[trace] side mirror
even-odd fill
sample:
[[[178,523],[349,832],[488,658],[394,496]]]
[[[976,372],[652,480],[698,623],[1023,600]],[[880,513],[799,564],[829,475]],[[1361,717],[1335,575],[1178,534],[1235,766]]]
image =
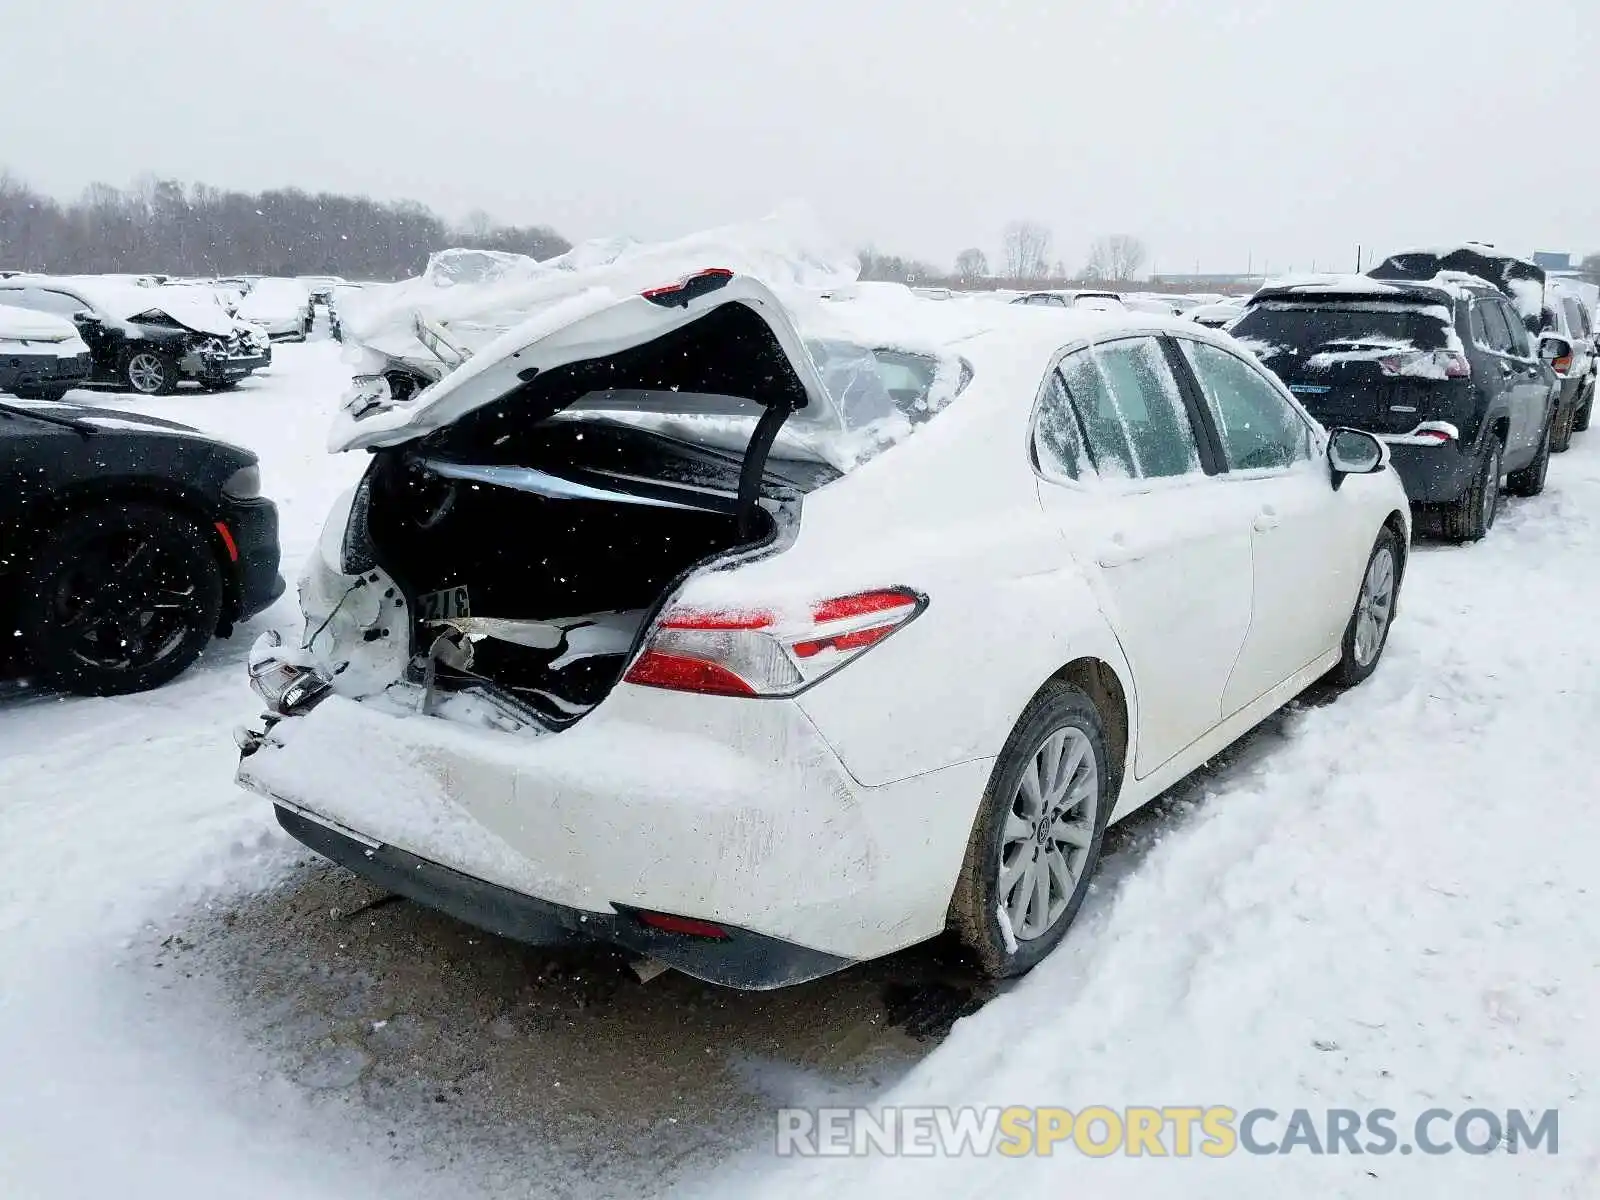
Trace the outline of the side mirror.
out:
[[[1570,359],[1573,353],[1573,346],[1566,338],[1553,334],[1546,334],[1540,338],[1540,358],[1547,363],[1554,364],[1563,358]]]
[[[1372,433],[1348,428],[1337,428],[1331,431],[1327,451],[1333,487],[1337,490],[1347,475],[1377,473],[1387,466],[1389,459],[1388,447]]]
[[[74,313],[72,319],[78,326],[102,324],[100,320],[92,311],[86,309]]]

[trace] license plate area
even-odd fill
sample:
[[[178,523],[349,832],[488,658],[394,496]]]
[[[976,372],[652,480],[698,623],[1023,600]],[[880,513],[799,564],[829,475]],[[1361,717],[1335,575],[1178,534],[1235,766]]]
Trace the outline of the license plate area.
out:
[[[422,594],[418,598],[418,618],[424,622],[440,622],[467,618],[472,615],[468,588],[464,585]]]

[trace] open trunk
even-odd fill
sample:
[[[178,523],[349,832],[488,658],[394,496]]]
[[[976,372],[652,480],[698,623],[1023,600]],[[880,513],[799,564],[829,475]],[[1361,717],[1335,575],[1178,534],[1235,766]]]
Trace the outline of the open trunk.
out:
[[[411,614],[411,674],[440,691],[487,687],[553,727],[572,721],[597,704],[620,679],[638,639],[661,604],[695,566],[776,544],[794,527],[802,495],[839,475],[823,462],[772,457],[772,441],[789,415],[813,402],[800,372],[767,317],[743,303],[723,303],[616,352],[520,370],[503,393],[429,433],[377,450],[352,514],[353,560],[381,566],[403,587]],[[682,431],[698,420],[717,434],[703,439]]]

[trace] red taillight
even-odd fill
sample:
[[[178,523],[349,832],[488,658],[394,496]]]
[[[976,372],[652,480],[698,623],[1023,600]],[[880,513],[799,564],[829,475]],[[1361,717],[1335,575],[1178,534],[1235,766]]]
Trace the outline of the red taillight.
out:
[[[235,541],[228,527],[224,522],[219,521],[214,524],[217,531],[222,540],[226,552],[231,562],[237,563],[239,559],[239,552]]]
[[[1553,359],[1551,364],[1554,371],[1559,375],[1564,377],[1568,375],[1572,368],[1574,359],[1572,355],[1564,355]]]
[[[706,921],[660,913],[642,911],[637,914],[641,924],[670,933],[717,940],[725,940],[730,936],[723,927]]]
[[[1462,353],[1451,350],[1409,351],[1386,356],[1376,360],[1383,376],[1429,379],[1462,379],[1471,377],[1471,363]]]
[[[908,623],[926,607],[924,597],[908,589],[892,587],[827,599],[808,606],[803,615],[781,615],[766,607],[737,610],[702,610],[686,607],[669,610],[657,624],[645,648],[626,673],[624,681],[638,685],[722,696],[773,697],[794,695],[837,670]]]
[[[1416,436],[1421,439],[1442,444],[1449,442],[1451,438],[1449,434],[1439,430],[1425,430],[1419,432]]]

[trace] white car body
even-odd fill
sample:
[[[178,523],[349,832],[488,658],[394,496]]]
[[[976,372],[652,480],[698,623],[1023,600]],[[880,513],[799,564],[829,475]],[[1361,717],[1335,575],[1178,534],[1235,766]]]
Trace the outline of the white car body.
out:
[[[302,339],[309,331],[312,320],[312,307],[309,288],[303,281],[288,279],[264,278],[256,281],[240,302],[237,312],[239,317],[260,327],[274,340]]]
[[[350,492],[333,511],[300,586],[312,648],[293,651],[258,644],[252,671],[318,672],[331,692],[308,711],[241,734],[239,784],[274,801],[285,826],[312,846],[363,847],[350,863],[373,872],[392,850],[415,857],[399,888],[438,876],[463,895],[486,886],[503,901],[559,913],[566,928],[625,943],[702,977],[746,987],[778,986],[892,952],[941,933],[989,775],[1020,715],[1048,680],[1094,673],[1120,710],[1107,713],[1122,779],[1112,820],[1129,814],[1214,755],[1335,666],[1373,543],[1387,525],[1408,546],[1410,507],[1385,457],[1371,474],[1332,477],[1326,436],[1283,387],[1223,336],[1174,318],[928,302],[909,297],[880,312],[822,305],[809,318],[864,345],[929,345],[963,365],[964,391],[912,434],[802,497],[778,541],[686,572],[634,634],[627,663],[688,621],[763,613],[761,629],[827,631],[821,661],[843,664],[781,697],[709,695],[620,681],[580,718],[554,732],[480,689],[441,694],[409,670],[413,597],[381,564],[344,569],[353,502],[364,531],[369,497]],[[1031,430],[1055,365],[1069,356],[1110,354],[1127,337],[1200,344],[1233,359],[1284,407],[1303,456],[1281,469],[1121,479],[1087,470],[1077,480],[1033,461]],[[502,402],[509,389],[686,329],[731,304],[755,311],[787,358],[808,403],[792,418],[798,443],[859,434],[805,348],[813,329],[756,282],[739,276],[678,306],[583,292],[506,334],[439,383],[403,403],[371,394],[340,418],[333,449],[410,447]],[[901,587],[921,601],[867,651],[856,650],[823,600]],[[793,955],[777,966],[752,967],[737,936],[721,959],[658,932],[640,942],[635,909],[716,925]],[[519,937],[519,924],[434,895],[431,902]],[[582,420],[627,402],[593,392],[561,418]],[[635,408],[634,421],[667,420]]]
[[[4,293],[0,293],[0,356],[11,354],[42,355],[69,358],[87,354],[88,349],[75,325],[63,317],[4,304]]]

